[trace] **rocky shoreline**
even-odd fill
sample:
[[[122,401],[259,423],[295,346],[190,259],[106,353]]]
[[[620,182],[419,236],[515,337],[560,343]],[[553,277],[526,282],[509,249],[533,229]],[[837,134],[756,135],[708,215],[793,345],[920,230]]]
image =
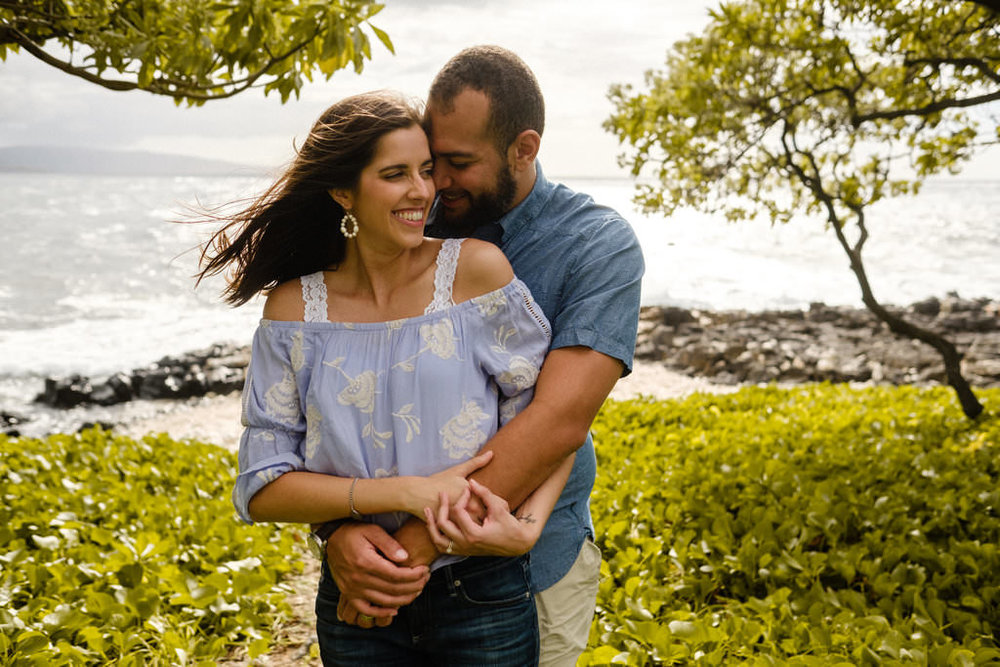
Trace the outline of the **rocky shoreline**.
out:
[[[925,384],[940,383],[945,379],[941,358],[930,346],[896,336],[865,309],[816,304],[805,310],[749,312],[743,311],[711,311],[658,306],[642,308],[635,359],[714,385],[811,382],[815,381]],[[248,346],[216,345],[177,356],[165,357],[147,367],[102,378],[70,377],[45,379],[45,388],[35,399],[36,404],[49,411],[77,411],[130,403],[180,402],[230,394],[241,390],[250,355]],[[962,299],[953,294],[941,299],[932,298],[895,310],[914,323],[943,333],[964,353],[963,372],[973,387],[1000,387],[1000,302],[987,299]],[[0,411],[0,431],[15,436],[32,416]]]
[[[84,404],[108,406],[139,399],[157,400],[162,399],[180,400],[212,394],[225,394],[241,390],[250,356],[250,346],[241,346],[217,344],[207,348],[193,351],[177,356],[166,356],[147,367],[133,370],[129,373],[117,373],[107,378],[93,379],[77,375],[61,378],[46,378],[44,391],[36,397],[35,401],[54,408],[69,408]]]
[[[794,383],[819,381],[906,384],[942,383],[946,377],[940,355],[925,343],[896,336],[867,309],[833,307],[816,302],[807,310],[750,312],[740,311],[703,311],[669,307],[646,307],[642,311],[635,358],[664,364],[667,368],[722,384]],[[963,355],[963,374],[973,387],[1000,387],[1000,302],[987,299],[962,299],[952,293],[943,299],[932,298],[892,310],[917,325],[944,334]]]
[[[18,407],[0,406],[0,433],[16,436],[26,432],[34,438],[49,432],[73,431],[98,423],[110,427],[153,417],[188,403],[194,404],[220,396],[234,394],[242,389],[250,355],[250,346],[218,344],[176,356],[167,356],[146,367],[94,378],[78,375],[45,378],[43,388],[28,405],[23,400]]]

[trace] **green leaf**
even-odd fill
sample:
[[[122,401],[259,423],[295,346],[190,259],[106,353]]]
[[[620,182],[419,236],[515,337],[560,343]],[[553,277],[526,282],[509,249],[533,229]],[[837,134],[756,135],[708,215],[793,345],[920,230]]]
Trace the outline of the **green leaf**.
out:
[[[369,24],[370,28],[383,45],[393,54],[395,55],[394,45],[392,43],[388,34],[375,26]]]
[[[266,93],[277,89],[284,101],[300,89],[302,75],[309,79],[315,70],[327,77],[351,64],[359,73],[371,56],[366,27],[393,53],[393,46],[387,35],[367,22],[383,6],[370,0],[356,0],[342,5],[314,0],[234,0],[230,3],[154,2],[120,6],[96,0],[82,0],[72,3],[58,3],[40,14],[26,3],[14,3],[0,10],[0,21],[10,29],[30,34],[45,54],[46,63],[104,86],[119,90],[141,89],[195,105],[236,94],[251,87],[262,87]],[[355,41],[317,52],[316,45],[339,33],[352,33]],[[0,45],[1,59],[17,45]],[[85,58],[70,58],[74,50],[88,54]]]
[[[16,494],[6,494],[0,530],[7,548],[0,557],[0,627],[0,655],[14,655],[14,664],[176,664],[183,655],[189,664],[209,664],[268,632],[287,611],[287,591],[281,582],[301,565],[302,559],[294,556],[304,543],[299,528],[243,525],[236,520],[228,498],[235,472],[235,456],[215,446],[192,442],[177,443],[162,435],[139,442],[96,429],[72,436],[54,434],[44,440],[0,438],[0,491],[12,470],[24,481]],[[60,537],[39,533],[39,525],[57,531]],[[149,503],[149,497],[170,498],[170,503]],[[169,604],[180,595],[188,596],[184,605]],[[53,520],[52,507],[62,508]]]

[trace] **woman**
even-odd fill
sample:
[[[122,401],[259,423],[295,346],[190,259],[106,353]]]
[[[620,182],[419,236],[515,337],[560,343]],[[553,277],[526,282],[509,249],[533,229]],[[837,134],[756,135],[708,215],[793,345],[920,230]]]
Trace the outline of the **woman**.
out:
[[[533,545],[568,475],[570,460],[521,506],[542,522],[526,525],[512,519],[501,500],[465,478],[491,458],[476,453],[497,428],[527,403],[548,344],[549,324],[498,248],[482,241],[425,239],[423,230],[434,195],[431,156],[417,110],[395,95],[382,92],[353,96],[334,105],[320,117],[288,171],[252,206],[230,218],[205,249],[201,277],[225,270],[230,277],[226,299],[237,306],[263,290],[268,292],[243,395],[243,425],[234,502],[244,520],[316,523],[351,517],[377,522],[391,532],[410,516],[430,520],[432,537],[441,551],[424,592],[386,627],[355,627],[335,618],[339,595],[325,561],[316,606],[323,664],[410,664],[421,661],[476,665],[525,665],[537,661],[537,625],[524,557],[461,557],[463,528],[489,535],[492,554],[522,554]],[[460,512],[457,525],[447,520],[447,499],[466,500],[472,492],[482,498],[489,512],[481,527]]]

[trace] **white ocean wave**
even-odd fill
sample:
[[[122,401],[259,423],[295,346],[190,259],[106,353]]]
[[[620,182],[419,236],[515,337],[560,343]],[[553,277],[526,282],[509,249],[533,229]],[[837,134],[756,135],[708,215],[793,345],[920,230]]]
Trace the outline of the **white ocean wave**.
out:
[[[0,225],[5,237],[5,259],[0,265],[0,375],[23,377],[77,373],[97,375],[143,366],[163,356],[226,341],[248,343],[260,314],[259,301],[235,310],[219,302],[221,279],[211,279],[195,291],[196,247],[211,229],[207,226],[173,224],[188,203],[217,204],[248,195],[258,183],[246,178],[106,178],[7,174],[0,183]],[[821,221],[801,219],[775,228],[765,221],[733,224],[685,209],[668,219],[636,213],[631,203],[632,186],[625,180],[568,180],[567,184],[622,212],[633,223],[646,257],[643,303],[721,309],[784,309],[805,307],[811,302],[860,306],[860,292],[843,251]],[[869,212],[871,238],[864,254],[874,291],[884,303],[905,304],[954,290],[967,297],[1000,297],[1000,228],[994,212],[1000,209],[1000,189],[995,182],[931,182],[918,198],[886,202]]]

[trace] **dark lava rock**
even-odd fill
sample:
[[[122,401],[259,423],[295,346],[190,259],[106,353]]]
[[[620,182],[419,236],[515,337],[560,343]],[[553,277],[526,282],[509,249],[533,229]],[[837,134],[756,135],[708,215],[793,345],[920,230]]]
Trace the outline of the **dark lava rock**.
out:
[[[104,379],[91,379],[76,375],[65,378],[46,378],[44,391],[36,397],[36,401],[57,408],[68,408],[83,404],[112,405],[138,398],[154,400],[161,399],[183,399],[201,396],[211,393],[224,394],[240,390],[244,383],[246,368],[249,363],[249,348],[218,344],[181,355],[164,357],[148,367],[134,370],[129,373],[117,373]]]
[[[658,361],[677,372],[708,377],[719,383],[805,382],[810,381],[916,383],[941,382],[945,374],[939,353],[925,344],[895,335],[868,310],[814,303],[807,310],[750,312],[740,311],[687,311],[658,307],[643,308],[636,348],[636,359]],[[927,299],[905,308],[886,307],[892,312],[921,327],[941,333],[953,342],[964,356],[963,373],[973,387],[1000,387],[1000,303],[986,299],[962,299],[951,293],[944,300]]]

